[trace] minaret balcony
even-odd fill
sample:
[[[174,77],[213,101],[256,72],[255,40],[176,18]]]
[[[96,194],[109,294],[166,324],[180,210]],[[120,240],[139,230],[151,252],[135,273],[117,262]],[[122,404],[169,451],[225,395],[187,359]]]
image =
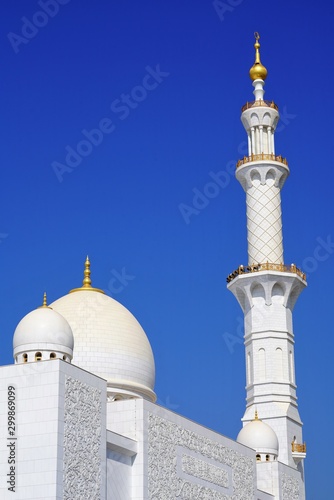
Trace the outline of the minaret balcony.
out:
[[[293,264],[289,265],[270,263],[266,262],[261,264],[254,264],[250,266],[245,266],[241,265],[233,272],[226,278],[227,284],[234,280],[237,276],[249,273],[264,271],[277,271],[281,272],[294,273],[296,274],[306,282],[306,274],[304,273],[298,268]]]
[[[258,100],[253,101],[249,102],[245,102],[247,103],[241,108],[242,113],[248,109],[261,106],[268,107],[275,109],[277,112],[278,110],[278,106],[273,102],[275,101],[271,101],[260,99]]]
[[[259,154],[253,154],[249,156],[245,156],[241,159],[238,161],[236,166],[237,168],[248,163],[256,161],[266,160],[278,162],[283,164],[288,167],[288,163],[286,158],[284,158],[280,155],[270,154],[261,153]]]
[[[297,444],[297,443],[293,441],[291,444],[292,448],[292,456],[295,462],[298,463],[302,460],[306,458],[306,444]]]

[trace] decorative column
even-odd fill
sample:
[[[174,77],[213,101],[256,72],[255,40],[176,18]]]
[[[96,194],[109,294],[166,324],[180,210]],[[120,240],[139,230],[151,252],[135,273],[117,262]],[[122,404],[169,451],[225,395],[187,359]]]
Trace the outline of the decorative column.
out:
[[[264,81],[267,75],[267,69],[261,64],[259,49],[259,35],[255,33],[255,62],[250,71],[250,76],[253,82],[255,101],[246,104],[242,109],[241,119],[249,139],[249,154],[237,163],[236,175],[246,194],[248,245],[248,266],[241,266],[227,277],[228,288],[236,297],[244,313],[245,338],[247,403],[243,421],[244,425],[252,420],[256,410],[263,421],[271,426],[276,433],[279,440],[279,451],[278,460],[303,471],[303,459],[306,455],[302,437],[302,423],[298,412],[294,366],[294,338],[292,320],[292,312],[298,296],[306,285],[306,277],[294,264],[284,265],[281,208],[281,190],[289,173],[287,161],[283,158],[274,154],[274,134],[279,118],[278,108],[274,102],[264,100]]]

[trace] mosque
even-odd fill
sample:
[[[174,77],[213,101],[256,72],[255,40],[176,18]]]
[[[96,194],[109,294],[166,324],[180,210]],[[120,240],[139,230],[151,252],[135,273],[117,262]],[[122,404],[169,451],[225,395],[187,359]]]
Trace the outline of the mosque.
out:
[[[237,163],[236,176],[246,194],[248,249],[248,264],[240,266],[227,277],[227,287],[234,294],[244,313],[246,381],[247,401],[241,429],[236,440],[221,435],[156,404],[154,356],[147,336],[135,317],[121,304],[92,285],[89,258],[85,263],[83,284],[49,305],[45,294],[43,305],[25,316],[17,326],[13,339],[14,364],[1,367],[0,497],[4,499],[31,500],[269,500],[305,500],[304,469],[306,447],[302,437],[302,423],[298,412],[295,377],[292,312],[298,296],[306,285],[306,277],[294,264],[284,265],[280,192],[289,173],[287,160],[275,152],[275,131],[279,118],[278,106],[272,101],[264,100],[264,87],[267,71],[260,61],[259,35],[255,33],[255,64],[250,69],[254,100],[243,105],[241,119],[248,136],[248,155]]]

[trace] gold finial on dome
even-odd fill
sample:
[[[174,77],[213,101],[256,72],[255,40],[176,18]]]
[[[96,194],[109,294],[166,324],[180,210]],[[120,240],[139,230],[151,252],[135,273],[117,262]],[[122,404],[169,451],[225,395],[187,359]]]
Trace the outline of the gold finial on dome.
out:
[[[90,263],[88,255],[87,255],[85,263],[84,277],[83,282],[83,288],[91,288],[91,282],[90,273],[91,275],[90,267]]]
[[[42,306],[39,306],[39,308],[46,308],[53,309],[51,308],[47,305],[47,294],[48,293],[44,292],[43,297],[43,302]]]
[[[255,62],[253,66],[251,68],[249,72],[251,80],[253,81],[257,79],[260,79],[265,80],[267,76],[267,70],[262,64],[260,60],[260,51],[259,53],[260,44],[259,42],[260,36],[258,32],[254,32],[255,40],[256,40],[254,45],[255,51],[256,49],[255,56]]]
[[[258,415],[258,413],[256,409],[255,411],[255,418],[254,419],[255,421],[259,420]]]
[[[77,288],[70,290],[69,294],[70,293],[78,291],[83,291],[85,290],[90,291],[99,292],[104,294],[104,291],[100,289],[94,288],[91,286],[92,282],[90,276],[91,273],[90,268],[90,261],[88,255],[87,255],[85,263],[84,275],[83,284],[81,288]]]

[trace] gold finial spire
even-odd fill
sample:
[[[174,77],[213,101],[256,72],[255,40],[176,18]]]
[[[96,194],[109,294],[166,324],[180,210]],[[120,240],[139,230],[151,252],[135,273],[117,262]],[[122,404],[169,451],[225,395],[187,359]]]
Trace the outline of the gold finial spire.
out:
[[[90,273],[91,275],[90,267],[90,263],[88,255],[87,255],[85,263],[84,277],[83,282],[83,288],[92,288],[91,286],[91,282]]]
[[[47,305],[47,294],[48,293],[44,292],[43,297],[43,302],[42,306],[39,306],[39,308],[46,308],[53,309],[51,308]]]
[[[251,68],[249,73],[252,80],[253,81],[257,79],[260,79],[265,80],[267,76],[267,70],[262,64],[260,60],[260,51],[259,53],[260,44],[259,42],[260,36],[258,32],[254,32],[255,42],[254,47],[256,51],[255,54],[255,62],[253,66]]]
[[[255,416],[254,420],[257,421],[255,420],[259,420],[258,415],[258,413],[256,409],[255,412]]]
[[[92,283],[90,275],[91,275],[90,266],[90,261],[88,255],[87,255],[85,263],[83,284],[81,288],[77,288],[70,290],[69,294],[70,293],[78,291],[90,291],[99,292],[104,294],[104,291],[100,289],[94,288],[92,287]]]

